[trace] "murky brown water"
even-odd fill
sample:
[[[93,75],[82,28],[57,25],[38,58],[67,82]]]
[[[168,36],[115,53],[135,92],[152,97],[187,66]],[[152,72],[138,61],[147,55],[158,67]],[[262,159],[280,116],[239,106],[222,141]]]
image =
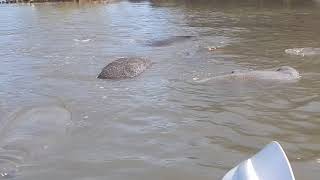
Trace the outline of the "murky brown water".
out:
[[[70,3],[59,3],[27,5],[0,5],[0,86],[1,142],[0,165],[3,171],[13,168],[15,179],[75,179],[79,180],[106,179],[118,180],[167,179],[206,180],[219,179],[231,168],[252,155],[272,140],[277,140],[282,144],[290,159],[297,179],[318,179],[320,172],[320,56],[311,57],[291,56],[284,53],[284,49],[300,47],[320,47],[320,7],[314,2],[304,1],[289,3],[281,3],[277,1],[210,1],[153,3],[148,1],[124,2],[106,5],[98,4],[77,5]],[[222,74],[232,70],[265,69],[276,67],[282,65],[289,65],[301,71],[302,79],[294,83],[194,83],[193,79]],[[144,56],[156,63],[141,76],[130,80],[112,81],[95,79],[103,66],[120,56]],[[149,40],[167,38],[175,35],[192,35],[193,39],[161,47],[151,47],[146,45]],[[219,46],[219,50],[211,52],[207,50],[207,46]],[[23,140],[21,144],[7,145],[19,138]],[[32,124],[42,119],[42,124]],[[30,147],[30,137],[35,141]],[[55,123],[51,123],[54,118],[60,119]]]

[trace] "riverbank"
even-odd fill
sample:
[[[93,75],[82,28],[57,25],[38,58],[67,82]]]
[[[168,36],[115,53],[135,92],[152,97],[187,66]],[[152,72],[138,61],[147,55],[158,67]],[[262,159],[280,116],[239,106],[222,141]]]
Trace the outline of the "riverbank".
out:
[[[0,0],[0,4],[6,4],[23,3],[34,3],[51,2],[79,2],[84,0]],[[119,1],[120,0],[85,0],[88,2],[96,2],[111,3]]]

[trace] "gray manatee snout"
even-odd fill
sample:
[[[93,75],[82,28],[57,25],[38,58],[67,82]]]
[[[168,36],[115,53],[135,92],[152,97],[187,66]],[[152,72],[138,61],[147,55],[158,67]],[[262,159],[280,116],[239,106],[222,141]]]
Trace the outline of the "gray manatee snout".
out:
[[[112,62],[103,68],[100,74],[99,74],[97,78],[102,79],[119,79],[132,78],[137,76],[144,72],[152,64],[150,60],[143,58],[139,58],[133,57],[135,58],[120,58]]]

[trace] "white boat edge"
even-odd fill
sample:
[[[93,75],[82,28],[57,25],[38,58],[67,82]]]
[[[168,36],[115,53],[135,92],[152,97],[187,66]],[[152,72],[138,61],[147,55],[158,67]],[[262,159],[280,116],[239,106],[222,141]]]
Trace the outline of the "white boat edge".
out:
[[[273,141],[267,145],[260,151],[256,154],[247,160],[241,163],[232,169],[224,176],[222,180],[295,180],[295,178],[289,161],[283,149],[279,143],[275,141]]]

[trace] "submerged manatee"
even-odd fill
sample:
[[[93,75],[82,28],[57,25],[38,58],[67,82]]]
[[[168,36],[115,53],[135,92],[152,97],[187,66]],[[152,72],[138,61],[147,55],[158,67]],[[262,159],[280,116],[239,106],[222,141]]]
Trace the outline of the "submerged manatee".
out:
[[[185,41],[190,39],[194,37],[195,36],[172,36],[174,37],[165,38],[167,39],[157,40],[152,41],[147,45],[154,47],[159,47],[168,46],[174,43],[177,43]]]
[[[135,77],[139,75],[147,69],[152,64],[150,60],[143,58],[120,58],[112,62],[102,69],[101,73],[99,74],[97,78],[102,79],[118,79],[131,78]]]
[[[260,70],[244,72],[238,72],[234,71],[230,74],[218,76],[201,80],[197,81],[200,82],[206,82],[210,80],[227,80],[248,81],[291,81],[296,80],[300,78],[299,72],[295,69],[289,66],[284,66],[280,67],[275,70]]]
[[[44,106],[42,107],[32,107],[15,113],[13,118],[11,118],[1,130],[0,139],[0,176],[9,178],[16,176],[20,168],[18,167],[35,162],[39,159],[48,159],[49,152],[59,144],[66,134],[67,124],[70,124],[71,118],[71,113],[64,108],[59,106]]]
[[[286,48],[285,53],[292,55],[305,56],[320,56],[320,48],[304,47],[306,48],[299,48],[287,49]]]

